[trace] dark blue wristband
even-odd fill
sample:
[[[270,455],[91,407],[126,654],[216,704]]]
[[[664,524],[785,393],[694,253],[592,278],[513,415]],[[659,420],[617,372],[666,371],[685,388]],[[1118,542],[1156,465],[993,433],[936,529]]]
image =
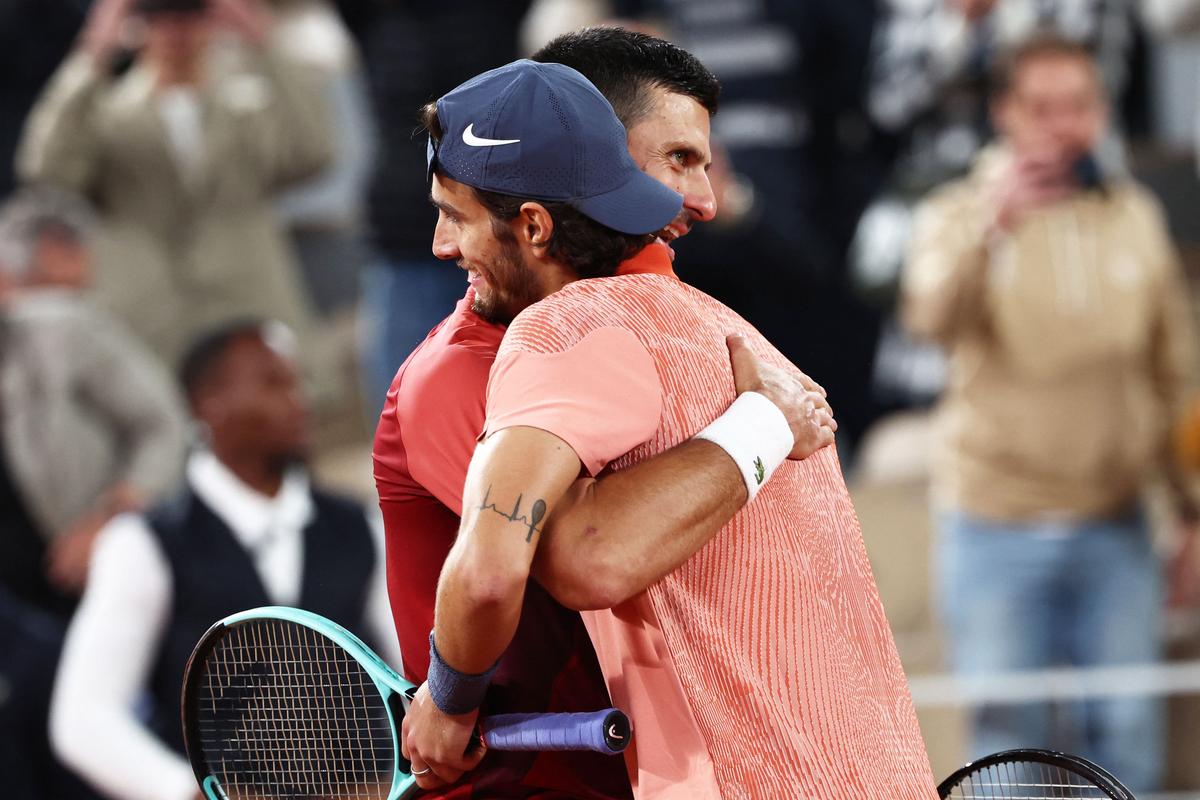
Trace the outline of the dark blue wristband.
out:
[[[459,715],[473,711],[481,705],[499,661],[484,673],[475,675],[461,673],[450,666],[441,658],[436,646],[433,631],[429,636],[430,645],[430,663],[427,680],[430,696],[437,707],[444,713],[450,715]]]

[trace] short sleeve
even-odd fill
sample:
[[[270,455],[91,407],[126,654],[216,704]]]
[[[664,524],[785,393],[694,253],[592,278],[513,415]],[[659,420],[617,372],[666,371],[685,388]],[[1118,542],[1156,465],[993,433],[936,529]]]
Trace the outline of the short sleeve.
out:
[[[410,473],[414,479],[457,515],[461,515],[463,489],[467,472],[477,439],[484,426],[484,397],[493,360],[493,352],[467,347],[448,347],[432,364],[411,364],[405,376],[398,409]]]
[[[534,427],[554,434],[573,448],[590,475],[596,476],[608,463],[650,439],[658,429],[662,407],[662,390],[655,364],[648,350],[632,333],[622,328],[604,327],[590,333],[569,349],[548,354],[514,350],[504,351],[494,364],[488,386],[485,435],[507,428],[522,426]]]

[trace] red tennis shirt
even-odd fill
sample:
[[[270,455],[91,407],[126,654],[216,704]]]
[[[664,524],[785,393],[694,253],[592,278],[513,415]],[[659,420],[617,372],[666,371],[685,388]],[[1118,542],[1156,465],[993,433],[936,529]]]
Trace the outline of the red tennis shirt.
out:
[[[486,322],[470,310],[473,295],[469,290],[450,316],[436,327],[400,368],[390,388],[376,432],[373,451],[374,473],[386,530],[388,587],[406,677],[417,684],[425,680],[428,668],[428,635],[433,626],[437,579],[459,528],[464,481],[477,438],[484,427],[486,390],[489,373],[505,329]],[[590,711],[611,705],[594,650],[579,614],[560,606],[534,580],[529,582],[518,630],[497,671],[481,712],[485,715],[505,712]],[[633,797],[622,759],[590,753],[504,753],[491,751],[479,767],[454,786],[422,795],[431,798],[520,798],[610,800]]]

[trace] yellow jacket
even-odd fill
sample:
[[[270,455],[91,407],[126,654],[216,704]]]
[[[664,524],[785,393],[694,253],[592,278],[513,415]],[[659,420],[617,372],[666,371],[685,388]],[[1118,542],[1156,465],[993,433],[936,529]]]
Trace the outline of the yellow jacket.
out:
[[[1047,517],[1094,518],[1117,513],[1134,501],[1151,470],[1166,463],[1168,430],[1192,375],[1194,338],[1188,292],[1159,207],[1149,193],[1130,179],[1113,180],[1104,191],[1082,192],[1027,217],[1010,235],[990,235],[985,183],[1010,155],[998,147],[984,152],[971,176],[936,191],[920,208],[902,283],[902,319],[912,334],[940,342],[948,351],[951,369],[939,412],[934,484],[937,504],[1005,522]]]

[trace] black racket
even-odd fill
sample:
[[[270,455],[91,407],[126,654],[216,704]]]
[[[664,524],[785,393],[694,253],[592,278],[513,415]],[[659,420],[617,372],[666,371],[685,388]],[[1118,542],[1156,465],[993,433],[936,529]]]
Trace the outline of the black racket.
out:
[[[1134,795],[1111,774],[1097,765],[1080,757],[1047,750],[1029,749],[1014,749],[993,754],[969,763],[952,774],[938,786],[939,797],[945,800],[1135,800]]]

